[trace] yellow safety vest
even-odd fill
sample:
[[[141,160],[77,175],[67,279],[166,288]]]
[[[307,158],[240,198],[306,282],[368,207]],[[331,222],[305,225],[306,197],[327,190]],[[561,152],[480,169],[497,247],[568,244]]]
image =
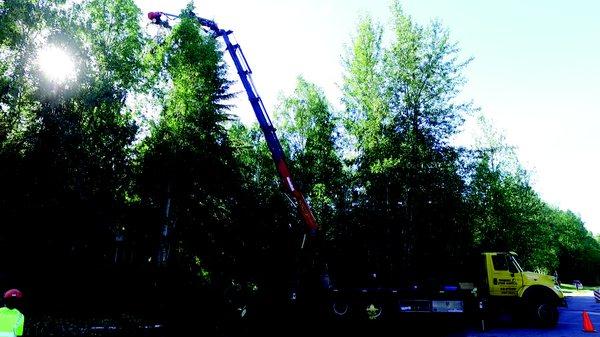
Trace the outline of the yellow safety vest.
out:
[[[2,307],[0,310],[0,337],[9,337],[20,336],[23,334],[24,320],[24,316],[19,310],[15,309],[10,309],[6,307]]]

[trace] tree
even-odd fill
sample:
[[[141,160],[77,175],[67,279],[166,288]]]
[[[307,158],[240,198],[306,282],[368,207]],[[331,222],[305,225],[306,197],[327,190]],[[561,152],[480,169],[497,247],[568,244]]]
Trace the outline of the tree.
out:
[[[489,251],[516,251],[525,261],[525,267],[531,270],[536,269],[553,270],[558,266],[557,251],[554,239],[553,228],[548,218],[549,208],[531,187],[525,177],[513,174],[491,167],[489,157],[484,155],[475,172],[468,196],[469,203],[472,207],[470,212],[476,245],[482,250]]]
[[[55,281],[51,280],[41,287],[40,294],[51,293],[43,288],[56,290],[78,288],[92,274],[97,273],[111,261],[116,229],[121,227],[120,214],[130,182],[129,162],[132,144],[137,128],[125,103],[128,92],[137,79],[133,79],[125,86],[116,84],[126,74],[108,75],[113,71],[101,63],[89,44],[90,37],[95,36],[94,43],[100,43],[107,27],[95,27],[90,14],[96,4],[91,2],[67,4],[63,1],[46,2],[10,1],[0,11],[3,26],[8,28],[2,32],[3,79],[10,77],[14,80],[5,85],[0,97],[1,120],[0,143],[9,168],[0,173],[0,179],[6,183],[6,194],[1,197],[4,219],[10,228],[6,238],[16,237],[22,240],[10,240],[2,247],[20,258],[14,261],[14,274],[23,277],[25,285],[53,272],[62,276]],[[78,70],[76,78],[59,83],[46,77],[36,57],[49,45],[65,50],[70,54]],[[121,6],[125,9],[126,17],[114,10],[105,13],[103,19],[114,22],[112,29],[119,29],[120,36],[132,36],[139,45],[129,44],[117,53],[140,58],[140,33],[136,16],[131,15],[131,10],[139,12],[132,1],[122,1]],[[98,299],[90,298],[101,310],[101,291],[97,291]],[[67,305],[84,299],[71,298],[62,305]],[[87,286],[94,288],[95,282],[107,284],[98,278]],[[18,266],[27,266],[27,270],[21,270]],[[82,264],[90,267],[82,271]],[[40,303],[46,302],[41,295]],[[116,15],[121,22],[115,22]]]
[[[365,17],[358,23],[358,31],[346,53],[343,62],[345,69],[343,84],[342,88],[344,95],[342,100],[345,104],[348,115],[344,121],[350,134],[356,138],[356,146],[366,152],[373,151],[381,139],[382,129],[386,126],[390,119],[388,106],[383,94],[384,87],[382,69],[382,52],[381,41],[383,32],[381,26],[377,24],[369,17]]]
[[[337,132],[337,124],[329,104],[323,92],[315,85],[299,77],[293,94],[284,98],[277,114],[277,120],[281,125],[281,137],[289,148],[290,160],[299,188],[307,193],[307,197],[320,224],[321,229],[325,236],[334,236],[335,226],[345,207],[345,183],[343,167],[336,144]]]
[[[161,241],[157,264],[178,276],[166,278],[162,286],[180,292],[180,296],[169,295],[165,300],[171,308],[183,298],[205,305],[194,311],[175,311],[172,323],[184,329],[195,322],[191,315],[197,314],[208,323],[220,322],[228,317],[226,303],[230,289],[244,280],[247,271],[239,266],[245,264],[243,230],[243,224],[252,220],[240,218],[248,213],[240,203],[246,201],[241,167],[224,126],[230,119],[223,101],[231,96],[223,56],[215,39],[203,31],[196,19],[186,14],[194,9],[190,4],[181,14],[181,19],[154,52],[156,71],[168,75],[163,79],[169,83],[160,117],[151,129],[151,133],[141,144],[139,189],[142,202],[147,208],[159,209],[161,214]]]
[[[557,267],[561,279],[565,282],[572,280],[577,279],[590,283],[597,283],[600,279],[598,272],[600,261],[600,245],[585,227],[584,223],[579,216],[570,211],[566,211],[555,208],[550,208],[549,220],[553,226],[555,241],[559,263]]]
[[[449,235],[456,235],[456,242],[469,242],[461,239],[469,235],[464,222],[461,191],[463,183],[458,173],[458,153],[446,142],[462,121],[461,114],[469,110],[469,104],[456,104],[456,97],[464,80],[461,73],[468,61],[459,61],[457,45],[450,42],[448,34],[436,21],[425,28],[415,24],[402,10],[398,2],[392,2],[394,38],[389,49],[381,48],[381,29],[368,18],[359,23],[359,31],[345,60],[344,95],[349,117],[347,121],[349,131],[358,141],[358,156],[356,162],[356,184],[353,188],[362,198],[362,219],[358,219],[366,233],[370,233],[371,243],[367,245],[367,255],[375,257],[373,263],[386,267],[395,277],[421,271],[418,266],[427,265],[426,261],[443,255],[453,258],[468,247],[451,247],[445,244]]]

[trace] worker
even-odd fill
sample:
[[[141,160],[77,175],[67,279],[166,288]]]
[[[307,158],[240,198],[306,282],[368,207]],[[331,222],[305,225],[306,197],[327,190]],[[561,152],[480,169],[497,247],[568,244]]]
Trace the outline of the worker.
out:
[[[24,320],[24,316],[17,308],[23,296],[22,292],[17,289],[10,289],[4,293],[4,307],[0,308],[0,337],[11,337],[20,336],[23,334]]]

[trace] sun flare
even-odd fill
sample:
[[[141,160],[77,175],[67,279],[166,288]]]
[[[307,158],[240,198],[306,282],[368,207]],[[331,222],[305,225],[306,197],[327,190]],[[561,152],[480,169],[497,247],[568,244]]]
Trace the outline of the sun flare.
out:
[[[54,45],[47,45],[38,52],[37,62],[40,68],[45,77],[52,82],[60,84],[66,82],[66,81],[75,79],[76,75],[76,71],[74,63],[70,55],[63,49]]]

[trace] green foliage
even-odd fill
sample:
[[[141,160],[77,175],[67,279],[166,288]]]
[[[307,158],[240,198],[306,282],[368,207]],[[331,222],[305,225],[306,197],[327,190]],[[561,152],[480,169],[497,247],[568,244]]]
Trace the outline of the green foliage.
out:
[[[548,208],[529,185],[525,178],[491,168],[489,157],[484,155],[477,167],[473,179],[469,196],[469,202],[472,209],[472,222],[474,233],[475,243],[481,250],[492,251],[515,251],[521,255],[526,264],[524,267],[531,269],[542,268],[553,271],[557,266],[557,252],[553,243],[554,235],[547,219]]]
[[[456,132],[456,126],[462,122],[461,114],[468,110],[468,104],[454,104],[463,80],[461,74],[466,62],[458,62],[456,46],[449,42],[448,35],[437,22],[425,27],[414,24],[396,2],[392,6],[394,37],[389,48],[381,47],[381,28],[369,18],[361,19],[357,34],[345,59],[344,94],[348,116],[346,120],[347,129],[357,141],[358,157],[353,165],[356,169],[353,189],[362,208],[356,212],[363,215],[355,220],[374,236],[373,242],[367,245],[367,252],[398,277],[406,272],[419,273],[428,260],[440,256],[457,257],[466,251],[466,246],[449,247],[444,243],[452,236],[458,242],[468,242],[463,239],[469,236],[461,212],[463,183],[458,173],[457,151],[447,145],[448,138]],[[380,244],[382,240],[386,243],[382,249]]]
[[[0,183],[3,187],[0,197],[1,222],[7,230],[1,235],[3,263],[12,282],[22,288],[33,289],[40,294],[35,300],[37,308],[48,308],[51,301],[43,294],[71,291],[87,294],[64,299],[64,307],[79,307],[86,300],[95,303],[100,311],[105,304],[102,299],[105,290],[111,288],[114,269],[103,269],[115,261],[115,234],[127,225],[123,223],[124,197],[131,185],[131,148],[137,129],[130,110],[126,106],[127,88],[120,88],[114,83],[121,80],[101,63],[91,49],[89,36],[102,33],[88,30],[90,15],[86,2],[66,5],[64,1],[3,1],[0,5],[0,65]],[[48,44],[64,49],[76,63],[77,73],[76,79],[60,83],[53,82],[46,77],[36,58]],[[136,49],[123,51],[140,57]],[[137,18],[128,18],[137,25]],[[86,288],[96,292],[84,292]]]
[[[550,220],[553,226],[556,243],[559,259],[559,268],[563,280],[567,281],[575,279],[585,280],[589,283],[597,283],[600,279],[600,277],[597,272],[600,265],[600,247],[597,240],[594,239],[592,235],[585,227],[583,222],[579,216],[570,211],[565,211],[554,208],[550,210]]]
[[[172,84],[159,120],[141,146],[141,177],[140,184],[143,202],[149,206],[164,209],[168,203],[172,210],[165,221],[177,223],[176,231],[169,240],[179,254],[175,258],[190,266],[198,255],[204,262],[202,268],[217,268],[213,265],[222,262],[221,253],[214,253],[225,248],[217,240],[224,240],[234,223],[233,208],[239,197],[239,179],[236,166],[223,124],[229,118],[221,102],[228,97],[227,91],[229,83],[224,77],[225,69],[215,40],[201,31],[197,23],[192,18],[184,18],[173,29],[156,55],[160,58]],[[180,240],[185,237],[190,239]]]
[[[382,60],[381,40],[382,36],[382,27],[374,23],[371,18],[366,17],[359,22],[357,34],[347,51],[343,63],[346,69],[344,75],[343,88],[344,94],[343,99],[349,114],[345,121],[346,126],[351,134],[357,138],[357,147],[370,149],[376,146],[384,127],[390,123],[387,103],[383,98],[383,75],[381,74]]]
[[[330,237],[336,234],[334,227],[344,207],[345,191],[345,178],[342,164],[336,144],[337,139],[336,120],[324,93],[315,85],[299,77],[295,91],[291,96],[284,98],[277,115],[277,119],[281,121],[281,137],[288,146],[293,170],[299,187],[306,192],[316,217],[321,224],[323,233]]]
[[[505,142],[501,134],[494,130],[487,121],[482,120],[482,126],[488,138],[479,143],[478,156],[471,176],[468,192],[466,196],[469,207],[469,215],[474,236],[474,243],[480,250],[491,251],[511,250],[520,254],[528,270],[542,269],[549,272],[559,270],[562,278],[595,280],[597,275],[592,271],[598,263],[598,252],[600,247],[587,230],[580,218],[571,212],[554,208],[543,201],[530,185],[528,175],[520,165],[513,151]]]
[[[144,41],[139,23],[141,12],[132,0],[91,0],[85,3],[85,11],[90,16],[90,20],[86,23],[86,39],[92,49],[97,65],[107,71],[103,75],[110,78],[103,79],[111,82],[120,89],[128,89],[134,85],[140,85],[142,70],[142,52]]]

